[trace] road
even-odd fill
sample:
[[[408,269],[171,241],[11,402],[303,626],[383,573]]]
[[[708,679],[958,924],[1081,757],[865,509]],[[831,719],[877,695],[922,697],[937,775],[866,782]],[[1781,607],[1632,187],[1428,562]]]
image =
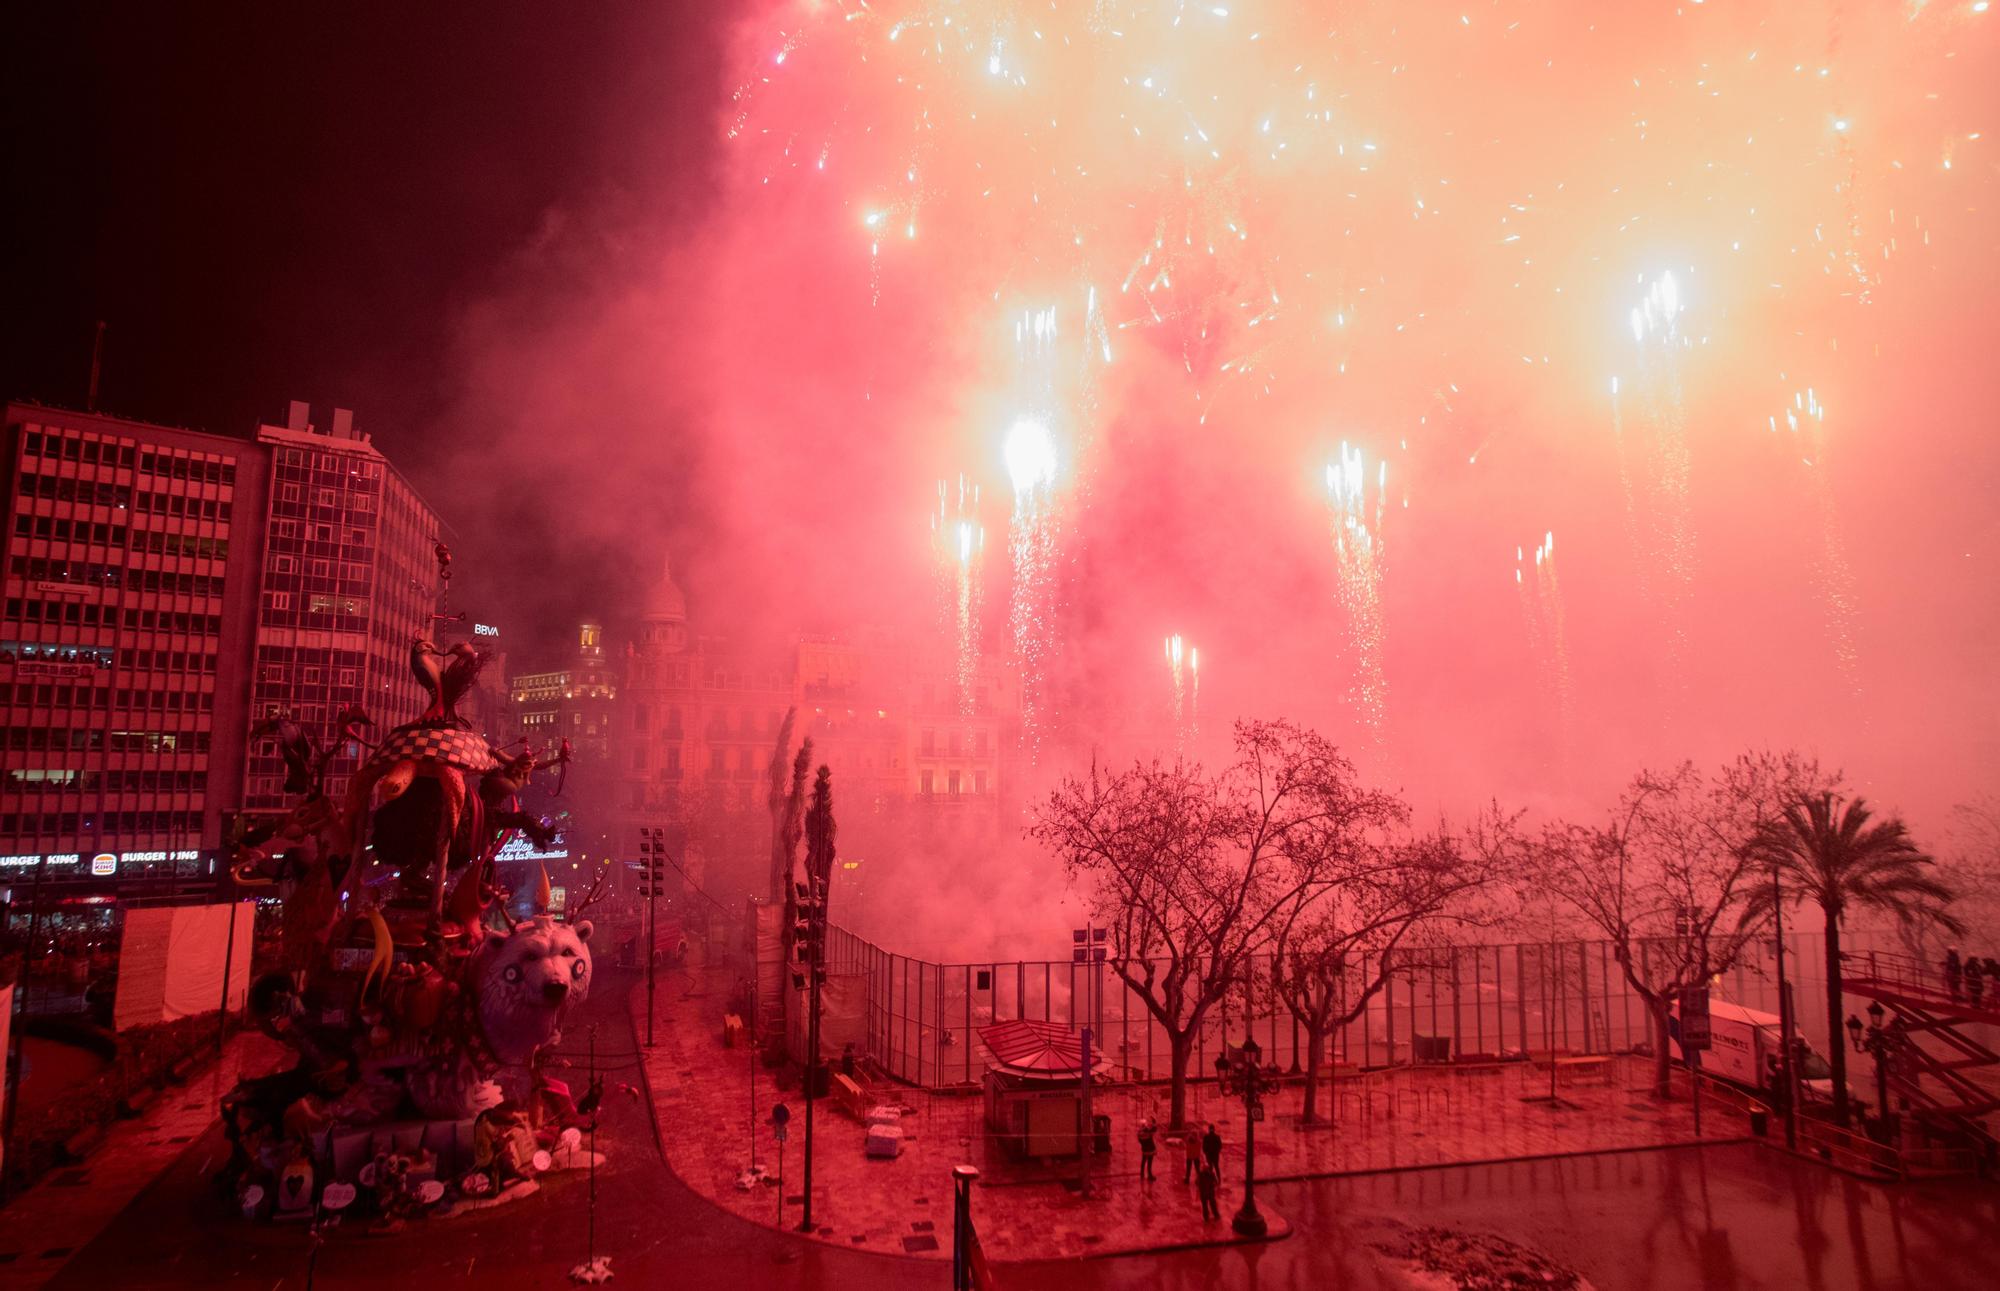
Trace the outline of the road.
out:
[[[1995,1286],[1995,1234],[2000,1231],[2000,1187],[1954,1182],[1889,1188],[1857,1180],[1748,1144],[1730,1147],[1688,1148],[1280,1184],[1259,1190],[1295,1224],[1295,1237],[1270,1245],[1096,1262],[1080,1280],[1067,1265],[1023,1266],[1005,1285],[1118,1288],[1367,1291],[1411,1287],[1399,1265],[1380,1254],[1407,1227],[1431,1226],[1497,1234],[1583,1274],[1600,1291],[1795,1291],[1968,1290]]]
[[[1648,1291],[1701,1286],[1729,1291],[1880,1291],[1903,1286],[1939,1291],[1991,1286],[2000,1188],[1959,1183],[1883,1188],[1747,1145],[1703,1150],[1681,1149],[1269,1185],[1259,1191],[1295,1225],[1295,1237],[1268,1245],[997,1268],[1003,1289],[1221,1288],[1261,1291],[1410,1288],[1401,1263],[1381,1253],[1407,1225],[1494,1232],[1583,1273],[1600,1291]],[[597,1249],[612,1256],[617,1285],[748,1291],[753,1288],[944,1288],[948,1265],[839,1249],[774,1232],[723,1213],[677,1181],[661,1164],[643,1101],[613,1096],[607,1103],[598,1145],[610,1156],[597,1178]],[[300,1228],[237,1222],[215,1198],[207,1180],[223,1150],[218,1128],[203,1137],[48,1285],[62,1288],[219,1286],[272,1291],[306,1286],[307,1242]],[[421,1222],[395,1235],[338,1232],[319,1251],[315,1285],[327,1287],[564,1287],[566,1271],[586,1255],[589,1203],[587,1179],[562,1175],[541,1195],[495,1212]],[[594,1022],[599,1063],[609,1082],[638,1079],[624,1000],[628,975],[607,971],[565,1044],[580,1063]]]

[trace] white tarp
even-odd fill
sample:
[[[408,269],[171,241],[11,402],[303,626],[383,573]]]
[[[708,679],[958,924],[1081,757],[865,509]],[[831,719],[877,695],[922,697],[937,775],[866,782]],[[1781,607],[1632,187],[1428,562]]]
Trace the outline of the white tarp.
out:
[[[124,911],[113,1029],[121,1030],[215,1011],[221,1005],[226,962],[230,978],[228,1009],[242,1009],[248,990],[254,903],[243,902],[200,906],[131,908]],[[234,950],[230,948],[233,912]]]

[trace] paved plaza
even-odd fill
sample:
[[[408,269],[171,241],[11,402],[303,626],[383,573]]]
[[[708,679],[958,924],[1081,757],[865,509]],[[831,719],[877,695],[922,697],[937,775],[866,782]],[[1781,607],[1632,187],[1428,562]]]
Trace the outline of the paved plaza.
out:
[[[987,1137],[981,1097],[884,1085],[877,1092],[904,1107],[902,1154],[892,1161],[864,1155],[865,1125],[826,1099],[816,1104],[813,1218],[820,1239],[849,1247],[948,1259],[952,1166],[970,1162],[982,1171],[974,1207],[982,1243],[992,1258],[1019,1261],[1235,1242],[1228,1218],[1242,1202],[1244,1110],[1209,1082],[1189,1087],[1188,1120],[1197,1127],[1213,1121],[1224,1139],[1222,1220],[1203,1223],[1192,1185],[1184,1183],[1181,1144],[1165,1138],[1170,1095],[1166,1085],[1100,1086],[1094,1110],[1112,1116],[1111,1152],[1096,1156],[1086,1197],[1074,1161],[1021,1161]],[[1257,1126],[1257,1178],[1265,1181],[1663,1146],[1744,1138],[1750,1129],[1740,1112],[1713,1103],[1705,1108],[1699,1137],[1684,1085],[1676,1101],[1661,1103],[1650,1094],[1651,1064],[1643,1059],[1618,1058],[1559,1070],[1556,1103],[1550,1103],[1548,1070],[1520,1063],[1343,1074],[1321,1089],[1322,1126],[1300,1126],[1301,1084],[1292,1081],[1267,1099],[1267,1119]],[[774,1072],[753,1067],[750,1050],[722,1044],[723,1009],[730,978],[723,971],[694,969],[660,979],[655,1048],[644,1056],[668,1165],[699,1193],[747,1220],[779,1224],[778,1186],[737,1186],[754,1146],[758,1162],[775,1175],[779,1162],[767,1118],[774,1102],[786,1102],[793,1116],[784,1158],[784,1223],[800,1222],[802,1102],[799,1088],[779,1089]],[[1136,1125],[1148,1115],[1164,1127],[1154,1182],[1140,1179]],[[635,1029],[644,1035],[645,991],[631,994]],[[1289,1230],[1280,1210],[1265,1203],[1274,1239]]]

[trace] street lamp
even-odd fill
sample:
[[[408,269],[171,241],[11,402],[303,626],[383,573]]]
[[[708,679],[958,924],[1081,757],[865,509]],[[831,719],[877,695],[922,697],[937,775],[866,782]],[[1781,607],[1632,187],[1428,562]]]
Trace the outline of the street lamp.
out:
[[[1267,1235],[1268,1223],[1255,1206],[1254,1191],[1255,1123],[1263,1119],[1262,1095],[1275,1087],[1277,1078],[1275,1064],[1270,1068],[1260,1067],[1261,1049],[1252,1035],[1235,1052],[1235,1059],[1226,1043],[1216,1059],[1218,1080],[1224,1093],[1242,1095],[1245,1112],[1245,1171],[1243,1204],[1231,1222],[1235,1232],[1247,1237],[1259,1238]]]
[[[1887,1076],[1889,1065],[1895,1054],[1905,1042],[1900,1018],[1884,1026],[1885,1008],[1878,999],[1866,1009],[1870,1020],[1865,1028],[1859,1017],[1851,1014],[1845,1023],[1854,1052],[1870,1054],[1874,1061],[1877,1089],[1878,1123],[1883,1142],[1888,1142],[1893,1136],[1887,1089]]]

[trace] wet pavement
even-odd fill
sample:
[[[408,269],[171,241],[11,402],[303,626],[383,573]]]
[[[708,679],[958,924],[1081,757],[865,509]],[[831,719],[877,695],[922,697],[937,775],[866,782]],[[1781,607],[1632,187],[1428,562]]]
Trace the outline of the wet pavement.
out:
[[[1269,1195],[1295,1223],[1292,1240],[1265,1246],[1091,1262],[1020,1266],[1003,1285],[1123,1288],[1255,1288],[1261,1291],[1372,1291],[1430,1285],[1410,1278],[1408,1267],[1380,1252],[1413,1227],[1434,1227],[1498,1234],[1575,1270],[1601,1291],[1665,1291],[1696,1287],[1722,1291],[1887,1291],[1893,1288],[1952,1291],[1999,1286],[2000,1187],[1963,1181],[1887,1186],[1856,1180],[1755,1144],[1678,1148],[1501,1165],[1443,1168],[1272,1185]]]
[[[1428,1285],[1378,1247],[1395,1245],[1407,1225],[1496,1233],[1580,1272],[1601,1291],[1681,1288],[1950,1291],[1994,1285],[1993,1236],[2000,1228],[2000,1188],[1961,1181],[1891,1188],[1855,1180],[1756,1145],[1714,1145],[1485,1166],[1452,1167],[1265,1185],[1259,1191],[1295,1225],[1291,1239],[1264,1245],[994,1267],[1002,1288],[1410,1288]],[[939,1288],[949,1281],[939,1262],[835,1247],[760,1227],[714,1207],[676,1179],[661,1163],[643,1100],[616,1094],[608,1100],[598,1144],[610,1157],[597,1176],[596,1247],[612,1256],[617,1286]],[[56,1288],[232,1286],[268,1291],[306,1286],[308,1239],[298,1227],[244,1225],[214,1198],[207,1181],[222,1148],[213,1126],[47,1283]],[[319,1252],[315,1286],[560,1288],[589,1245],[589,1181],[582,1174],[552,1177],[542,1195],[497,1211],[424,1222],[387,1236],[340,1232]],[[598,1061],[609,1082],[638,1083],[622,974],[607,973],[564,1047],[580,1061],[596,1021]],[[29,1284],[19,1264],[0,1267],[0,1291]]]

